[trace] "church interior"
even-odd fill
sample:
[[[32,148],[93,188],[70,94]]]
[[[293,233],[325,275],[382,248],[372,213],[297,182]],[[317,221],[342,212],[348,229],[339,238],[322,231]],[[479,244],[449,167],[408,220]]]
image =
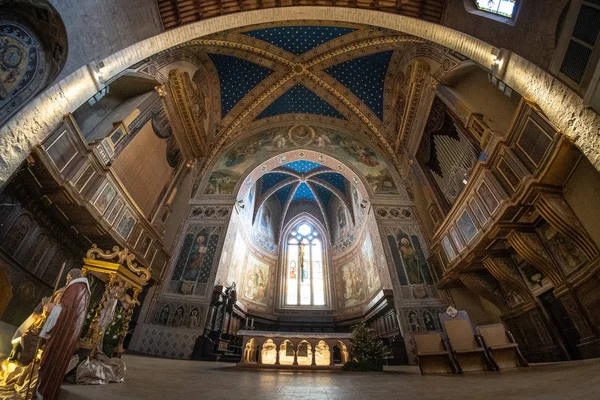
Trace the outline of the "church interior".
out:
[[[595,201],[600,194],[600,1],[594,0],[417,0],[0,0],[0,399],[185,399],[193,393],[203,398],[296,399],[363,399],[402,395],[420,399],[500,397],[510,399],[591,399],[600,397],[600,208]],[[349,366],[361,365],[360,327],[379,347],[382,373],[348,372]]]

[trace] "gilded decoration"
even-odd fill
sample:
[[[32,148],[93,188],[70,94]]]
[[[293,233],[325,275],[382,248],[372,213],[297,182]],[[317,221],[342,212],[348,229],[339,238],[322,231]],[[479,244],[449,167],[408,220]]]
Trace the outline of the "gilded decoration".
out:
[[[210,133],[206,156],[199,168],[199,174],[203,176],[225,147],[250,127],[277,122],[282,119],[296,118],[297,114],[282,114],[264,119],[261,114],[280,97],[298,85],[302,85],[338,112],[344,119],[328,117],[312,113],[306,114],[300,119],[305,124],[322,123],[329,119],[335,119],[336,124],[349,124],[353,132],[358,127],[375,141],[400,175],[404,187],[407,180],[404,176],[405,169],[397,157],[399,147],[394,144],[400,123],[403,119],[404,131],[409,131],[415,116],[404,111],[410,74],[405,76],[405,66],[416,57],[428,57],[433,64],[439,63],[439,68],[431,70],[438,78],[459,64],[465,58],[458,54],[450,53],[421,39],[380,28],[367,27],[357,24],[331,25],[331,21],[289,21],[269,25],[269,30],[284,27],[309,29],[313,27],[323,27],[346,30],[344,34],[321,43],[303,52],[292,52],[280,43],[286,38],[276,38],[280,42],[256,39],[251,33],[265,28],[261,25],[251,26],[192,40],[176,50],[157,56],[149,65],[140,67],[141,71],[160,78],[169,62],[173,62],[182,59],[195,64],[201,64],[204,71],[214,78],[209,80],[210,92],[210,108],[214,111],[225,94],[220,90],[217,69],[211,57],[215,55],[223,55],[246,61],[273,72],[252,88],[223,115],[216,127],[214,139]],[[386,52],[392,52],[383,81],[383,104],[381,117],[370,108],[360,97],[353,88],[339,82],[329,70],[332,68]],[[394,82],[400,82],[400,88]],[[404,141],[408,133],[403,134]]]
[[[122,249],[118,246],[114,246],[111,250],[104,251],[94,245],[87,252],[82,269],[83,274],[90,279],[103,282],[104,290],[98,302],[92,305],[88,313],[87,330],[79,344],[81,348],[90,350],[90,358],[103,353],[107,343],[105,336],[115,323],[115,318],[121,319],[120,328],[111,339],[116,339],[113,354],[119,356],[123,351],[123,342],[128,330],[134,307],[139,303],[137,299],[142,289],[151,278],[150,268],[146,268],[135,263],[135,256],[126,248]],[[98,359],[101,364],[104,359]]]

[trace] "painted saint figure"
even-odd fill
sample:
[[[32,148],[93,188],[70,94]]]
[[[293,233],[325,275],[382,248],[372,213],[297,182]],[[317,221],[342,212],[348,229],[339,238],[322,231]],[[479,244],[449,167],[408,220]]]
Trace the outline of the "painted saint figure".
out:
[[[172,326],[177,327],[178,327],[182,326],[183,322],[183,312],[182,308],[178,308],[175,313],[175,315],[173,319]]]
[[[190,315],[188,325],[189,328],[194,328],[198,327],[199,323],[198,312],[198,310],[194,308],[191,312]]]
[[[397,242],[399,252],[403,259],[408,276],[408,279],[411,284],[425,284],[425,282],[421,263],[423,262],[419,258],[413,246],[408,238],[404,237]]]
[[[164,306],[162,310],[159,318],[158,321],[159,324],[166,325],[168,321],[169,317],[170,310],[168,306]]]
[[[203,263],[208,248],[205,242],[207,238],[203,235],[199,235],[196,240],[198,247],[196,254],[193,255],[188,262],[188,268],[184,280],[196,280]]]

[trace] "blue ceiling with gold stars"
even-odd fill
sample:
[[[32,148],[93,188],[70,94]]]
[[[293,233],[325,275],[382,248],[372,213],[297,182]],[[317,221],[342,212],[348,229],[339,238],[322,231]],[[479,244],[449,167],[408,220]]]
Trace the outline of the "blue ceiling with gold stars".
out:
[[[300,55],[317,47],[331,40],[355,31],[354,28],[322,26],[282,26],[242,32],[245,35],[264,41],[296,55]]]
[[[387,51],[356,58],[330,67],[324,70],[334,78],[345,86],[366,105],[368,106],[379,119],[383,120],[384,83],[386,74],[393,51]]]
[[[283,165],[285,167],[293,170],[300,173],[305,173],[321,167],[322,167],[322,165],[318,163],[310,161],[304,160],[298,160],[296,161],[290,162]]]
[[[287,91],[274,101],[257,116],[256,120],[283,114],[315,114],[342,119],[346,119],[342,114],[312,91],[301,84],[298,84]]]
[[[283,165],[279,168],[262,176],[260,183],[260,194],[263,195],[275,186],[286,180],[291,181],[273,193],[277,198],[282,206],[286,203],[292,195],[292,201],[303,200],[316,201],[315,193],[323,205],[327,205],[334,194],[323,183],[329,184],[337,189],[342,195],[346,195],[346,178],[342,175],[316,162],[305,160],[297,160]],[[312,171],[316,172],[314,175],[307,177],[305,181],[292,174],[292,171],[302,174],[310,173]],[[314,171],[320,168],[322,171]]]
[[[252,89],[270,75],[273,71],[267,68],[239,58],[231,56],[219,54],[208,54],[216,68],[218,73],[221,91],[221,103],[222,115],[224,116]]]
[[[264,193],[274,186],[288,178],[290,178],[288,174],[272,172],[267,174],[262,177],[261,188],[261,193]]]
[[[307,185],[307,184],[303,182],[298,187],[295,193],[294,194],[292,201],[299,200],[305,200],[316,201],[316,199],[313,193]]]

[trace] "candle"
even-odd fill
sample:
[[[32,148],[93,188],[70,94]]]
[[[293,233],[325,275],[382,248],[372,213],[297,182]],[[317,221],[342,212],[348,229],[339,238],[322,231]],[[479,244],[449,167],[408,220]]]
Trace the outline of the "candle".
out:
[[[248,327],[249,325],[248,324],[249,320],[248,322],[248,317],[246,317],[246,321],[245,326]]]
[[[253,329],[254,325],[254,317],[252,317],[251,322],[251,326]]]

